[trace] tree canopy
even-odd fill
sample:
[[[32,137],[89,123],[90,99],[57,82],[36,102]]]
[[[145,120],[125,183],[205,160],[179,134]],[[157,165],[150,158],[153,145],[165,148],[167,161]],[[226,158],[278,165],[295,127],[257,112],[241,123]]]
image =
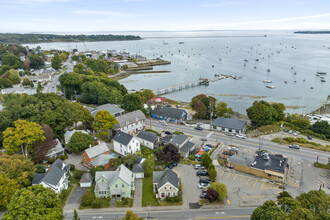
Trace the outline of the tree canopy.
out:
[[[39,163],[47,159],[48,159],[46,155],[48,154],[49,150],[53,148],[58,144],[55,138],[55,135],[52,129],[49,125],[45,124],[42,124],[41,127],[44,132],[45,139],[37,142],[33,145],[33,152],[32,157],[34,162]]]
[[[223,183],[217,182],[212,182],[210,185],[209,189],[211,189],[217,192],[218,192],[218,196],[217,200],[222,201],[226,198],[227,198],[227,191],[226,187]]]
[[[311,130],[317,133],[325,135],[327,139],[330,139],[330,124],[326,121],[318,121],[320,122],[316,122],[311,126]]]
[[[74,152],[80,152],[94,145],[94,138],[88,134],[82,132],[76,131],[72,136],[67,146],[70,149]]]
[[[61,204],[57,194],[53,190],[49,188],[45,188],[41,185],[35,185],[27,188],[23,188],[16,191],[12,197],[10,202],[7,206],[8,211],[3,217],[4,220],[18,219],[22,220],[35,219],[63,219]]]
[[[114,127],[114,125],[118,122],[114,116],[112,115],[107,111],[101,111],[103,110],[99,111],[98,111],[95,116],[93,126],[92,124],[93,129],[97,131],[98,133],[99,134],[103,136],[108,136],[110,139],[111,131]]]
[[[56,55],[52,58],[51,63],[51,67],[55,69],[56,70],[61,69],[62,67],[62,60],[60,56],[58,55]]]
[[[192,98],[190,105],[195,112],[196,110],[196,114],[194,116],[195,118],[202,119],[208,119],[210,118],[210,114],[213,113],[213,116],[215,116],[216,108],[216,100],[215,98],[211,96],[207,96],[203,94],[201,94]]]
[[[159,161],[166,164],[172,162],[178,162],[180,159],[180,154],[178,149],[174,144],[170,143],[168,144],[167,144],[163,147],[156,153],[157,159]]]

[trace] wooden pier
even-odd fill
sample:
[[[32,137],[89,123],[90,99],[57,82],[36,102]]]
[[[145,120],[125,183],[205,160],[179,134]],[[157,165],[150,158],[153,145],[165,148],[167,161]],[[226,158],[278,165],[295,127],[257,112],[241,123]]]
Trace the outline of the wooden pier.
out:
[[[177,91],[178,91],[192,87],[205,85],[205,86],[209,85],[210,82],[218,81],[219,80],[228,78],[239,79],[240,77],[232,75],[218,74],[216,74],[214,78],[210,80],[208,79],[204,79],[200,78],[199,80],[193,81],[192,81],[185,83],[175,85],[164,88],[153,90],[153,93],[156,95],[161,95],[171,93]]]

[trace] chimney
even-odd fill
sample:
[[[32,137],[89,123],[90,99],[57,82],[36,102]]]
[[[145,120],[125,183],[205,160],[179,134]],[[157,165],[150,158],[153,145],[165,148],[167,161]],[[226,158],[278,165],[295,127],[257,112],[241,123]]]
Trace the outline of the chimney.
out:
[[[119,166],[118,169],[118,171],[121,171],[121,166]]]
[[[90,143],[89,148],[91,148],[91,144]]]

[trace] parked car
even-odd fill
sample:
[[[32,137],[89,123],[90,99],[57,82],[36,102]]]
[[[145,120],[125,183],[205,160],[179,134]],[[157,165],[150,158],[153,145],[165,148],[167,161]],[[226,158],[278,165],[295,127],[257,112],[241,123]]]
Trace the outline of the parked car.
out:
[[[175,167],[178,165],[176,164],[178,163],[174,162],[171,164]]]
[[[228,132],[225,134],[228,136],[234,136],[236,134]]]
[[[238,154],[238,148],[234,147],[230,147],[232,146],[228,147],[228,150],[231,151],[236,152],[234,153]]]
[[[296,136],[300,134],[300,132],[298,131],[297,131],[292,134]]]
[[[207,147],[214,148],[215,146],[211,144],[206,144]]]
[[[207,183],[207,184],[211,182],[211,180],[209,178],[205,177],[200,177],[199,182],[200,183]]]
[[[198,127],[193,128],[196,130],[201,130],[202,132],[203,128],[198,126]]]
[[[168,135],[173,135],[173,133],[169,131],[165,131],[165,134]]]
[[[308,140],[312,140],[312,135],[309,135],[307,136]]]
[[[186,123],[182,121],[177,122],[182,125],[186,125]]]
[[[211,184],[203,183],[199,183],[198,186],[199,189],[205,189],[209,187],[210,185]]]
[[[200,162],[201,162],[201,157],[197,157],[197,161]]]
[[[246,137],[246,135],[242,134],[237,134],[236,137],[239,138],[245,139]]]
[[[208,172],[206,171],[197,171],[196,175],[199,176],[208,176]]]
[[[289,148],[300,149],[300,146],[298,145],[289,145]]]
[[[198,164],[196,164],[194,168],[197,170],[198,169],[204,169],[206,168],[202,165]]]
[[[71,154],[73,152],[68,148],[63,149],[69,154]]]
[[[286,132],[289,132],[289,129],[285,129],[282,131]]]
[[[207,193],[201,193],[200,196],[201,199],[208,199]]]
[[[167,166],[170,170],[171,169],[174,167],[172,163]]]
[[[288,133],[291,134],[294,132],[291,130],[289,130]]]

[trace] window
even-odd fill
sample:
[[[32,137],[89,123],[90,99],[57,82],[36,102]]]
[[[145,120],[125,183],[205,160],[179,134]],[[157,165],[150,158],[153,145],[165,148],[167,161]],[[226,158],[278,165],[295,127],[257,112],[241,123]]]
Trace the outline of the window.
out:
[[[227,130],[230,132],[232,132],[232,129]]]
[[[170,196],[171,195],[169,191],[168,196]]]
[[[129,121],[126,121],[126,125],[129,125]]]
[[[166,190],[166,187],[163,188]]]
[[[173,187],[170,187],[170,191],[172,188]]]
[[[122,184],[122,189],[124,186],[124,184]]]
[[[223,127],[220,129],[223,131],[225,131],[225,128]]]
[[[271,174],[268,174],[268,177],[271,177]]]
[[[136,143],[136,146],[138,146],[138,143]]]
[[[118,185],[116,183],[115,187],[118,188]]]

